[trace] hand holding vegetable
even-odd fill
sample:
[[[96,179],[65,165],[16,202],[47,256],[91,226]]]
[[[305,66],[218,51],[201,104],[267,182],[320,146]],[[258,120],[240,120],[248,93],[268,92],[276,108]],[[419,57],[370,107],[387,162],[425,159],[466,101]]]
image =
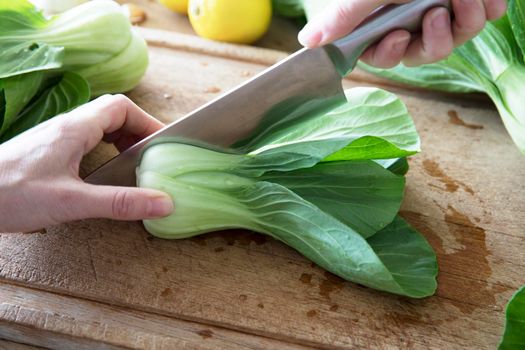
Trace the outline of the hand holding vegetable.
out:
[[[106,95],[76,109],[41,124],[1,145],[0,146],[0,209],[0,232],[32,231],[47,226],[78,219],[100,217],[121,220],[133,220],[160,217],[170,214],[173,208],[172,201],[163,192],[147,189],[94,186],[84,183],[78,175],[80,162],[83,156],[95,147],[105,135],[106,140],[115,144],[120,151],[141,139],[160,129],[163,125],[140,109],[127,98],[121,95],[112,96]]]
[[[362,60],[369,64],[377,67],[386,68],[394,67],[402,61],[406,66],[415,66],[435,62],[445,58],[451,53],[454,48],[464,43],[478,34],[484,27],[487,20],[493,20],[499,18],[506,12],[506,0],[452,0],[454,16],[452,21],[448,11],[444,8],[434,8],[427,13],[423,21],[423,30],[421,35],[413,38],[407,30],[397,30],[389,34],[379,43],[370,48],[364,53]],[[299,35],[300,42],[307,47],[315,47],[326,44],[346,35],[359,25],[369,14],[381,6],[393,3],[404,3],[408,0],[395,0],[391,1],[379,0],[339,0],[330,5],[323,14],[311,20]]]

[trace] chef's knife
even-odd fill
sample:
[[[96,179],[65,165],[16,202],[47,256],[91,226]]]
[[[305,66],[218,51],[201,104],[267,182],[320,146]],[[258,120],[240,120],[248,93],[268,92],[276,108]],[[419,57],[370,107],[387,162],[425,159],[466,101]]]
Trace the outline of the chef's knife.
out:
[[[89,183],[104,185],[131,186],[135,185],[135,169],[142,150],[150,142],[174,136],[226,147],[249,136],[266,117],[282,113],[302,113],[306,110],[320,110],[338,105],[345,101],[342,80],[354,67],[361,54],[370,46],[395,29],[404,29],[414,32],[420,30],[423,16],[429,9],[439,6],[450,8],[450,0],[415,0],[405,4],[388,6],[375,13],[349,35],[322,48],[301,50],[225,94],[194,111],[126,150],[97,169],[84,180]]]

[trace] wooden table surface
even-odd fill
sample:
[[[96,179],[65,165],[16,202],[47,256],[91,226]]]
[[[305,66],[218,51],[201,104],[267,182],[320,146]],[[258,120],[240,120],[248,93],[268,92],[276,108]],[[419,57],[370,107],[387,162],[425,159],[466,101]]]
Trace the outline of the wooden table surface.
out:
[[[124,348],[170,349],[177,348],[232,349],[377,348],[494,349],[502,330],[504,305],[514,290],[525,283],[525,185],[525,159],[514,147],[493,107],[487,101],[398,88],[358,72],[345,82],[346,87],[379,84],[397,92],[409,107],[422,138],[424,152],[412,158],[402,215],[422,232],[437,252],[440,269],[438,293],[424,300],[413,300],[376,291],[343,281],[315,266],[291,249],[272,239],[251,232],[233,231],[212,234],[189,240],[167,241],[150,237],[139,223],[126,223],[103,220],[88,220],[49,228],[37,234],[0,233],[0,339],[0,347],[26,349],[21,343],[50,348],[103,349]],[[150,67],[142,83],[128,95],[149,112],[164,121],[174,120],[286,56],[282,51],[213,43],[188,35],[151,30],[140,30],[150,44]],[[116,153],[111,147],[102,145],[83,162],[82,171],[86,173]]]

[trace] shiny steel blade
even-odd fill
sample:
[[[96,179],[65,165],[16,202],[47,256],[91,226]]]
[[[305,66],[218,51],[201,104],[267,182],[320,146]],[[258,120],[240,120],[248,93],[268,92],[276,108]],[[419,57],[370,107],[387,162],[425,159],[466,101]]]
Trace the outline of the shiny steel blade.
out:
[[[303,49],[219,98],[207,104],[132,147],[107,163],[86,178],[88,183],[108,185],[126,185],[130,186],[135,184],[135,168],[142,149],[151,142],[166,137],[181,137],[220,146],[228,146],[248,136],[267,116],[274,124],[280,113],[287,116],[327,109],[345,101],[341,78],[353,69],[359,57],[367,47],[376,42],[392,31],[398,29],[418,31],[425,13],[430,9],[437,6],[451,7],[450,0],[415,0],[404,4],[386,6],[376,12],[347,36],[323,48],[312,50]]]
[[[308,104],[308,109],[332,107],[345,101],[340,75],[325,50],[324,48],[312,50],[301,50],[225,94],[167,126],[163,129],[138,143],[106,163],[84,179],[87,183],[103,185],[130,186],[135,185],[135,169],[142,150],[149,143],[165,137],[181,137],[219,146],[226,147],[249,136],[264,118],[272,114],[275,120],[275,114],[285,109],[288,114]]]

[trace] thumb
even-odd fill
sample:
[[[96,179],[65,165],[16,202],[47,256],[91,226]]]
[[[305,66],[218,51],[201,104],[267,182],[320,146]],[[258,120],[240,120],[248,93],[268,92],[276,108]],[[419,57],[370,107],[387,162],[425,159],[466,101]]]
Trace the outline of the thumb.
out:
[[[107,218],[117,220],[138,220],[160,218],[170,215],[173,211],[173,202],[169,195],[156,190],[130,187],[98,186],[86,184],[83,189],[83,198],[82,211],[84,218]]]

